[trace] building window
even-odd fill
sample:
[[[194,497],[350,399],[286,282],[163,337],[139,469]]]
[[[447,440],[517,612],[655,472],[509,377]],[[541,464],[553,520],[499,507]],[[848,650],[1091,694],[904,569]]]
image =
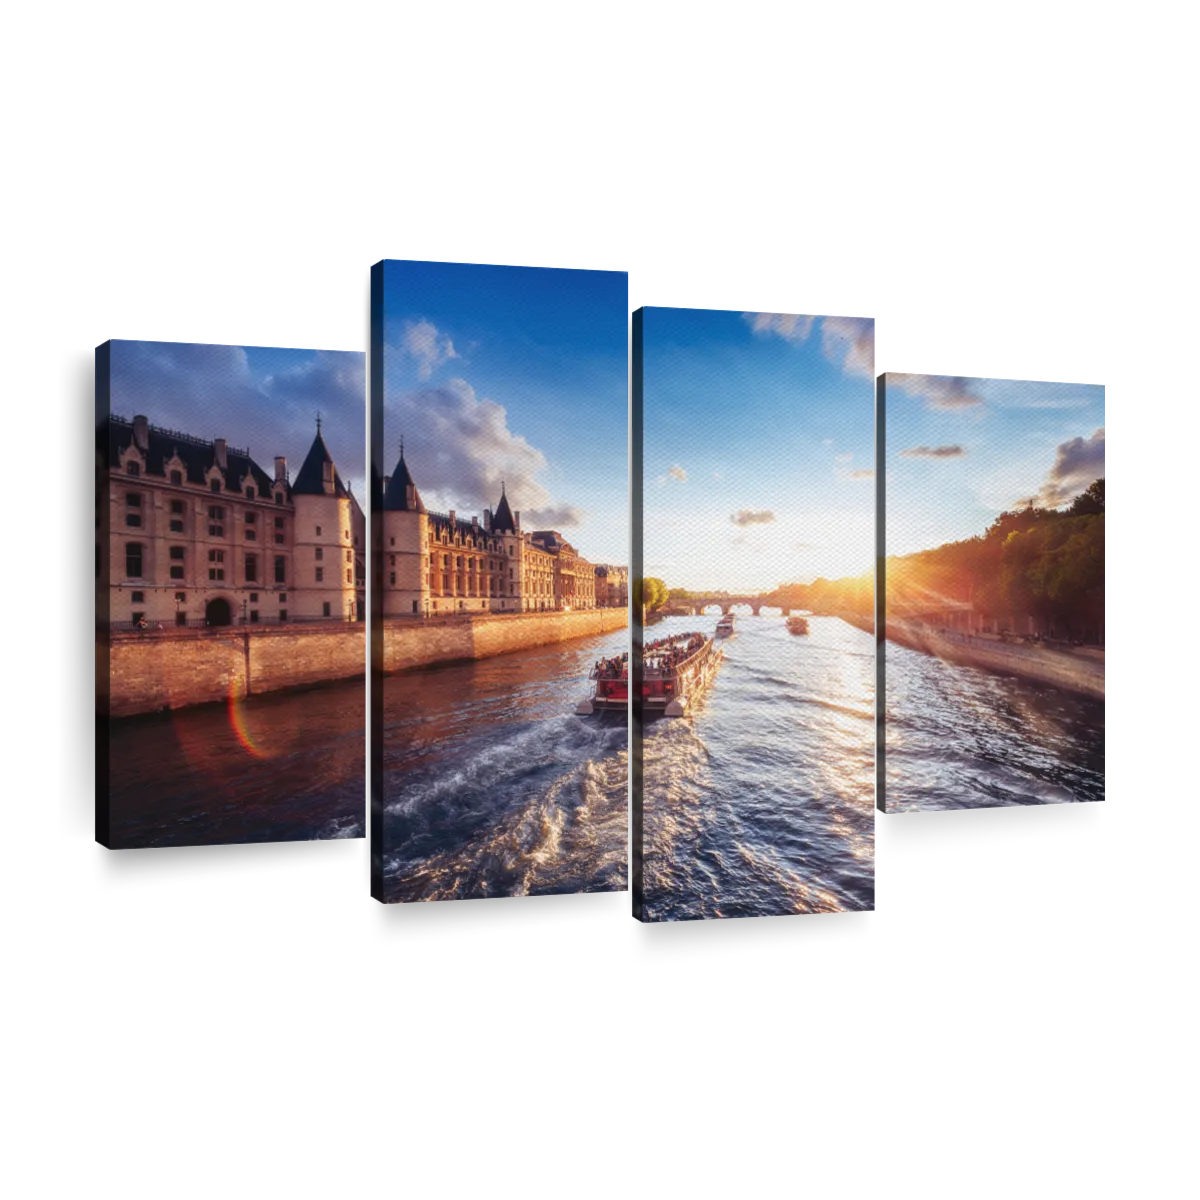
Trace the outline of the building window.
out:
[[[286,603],[288,598],[286,592],[280,592],[278,595],[278,601],[282,604]]]
[[[251,592],[249,596],[249,603],[258,603],[259,596],[257,592]]]
[[[390,538],[390,545],[394,546],[395,542],[395,540],[394,536]]]
[[[259,623],[259,613],[257,609],[251,609],[249,615],[250,623]]]
[[[183,482],[183,476],[181,471],[177,470],[171,470],[169,477],[170,483],[175,486],[181,486]]]
[[[220,550],[210,550],[208,553],[208,560],[210,564],[209,571],[209,577],[210,581],[218,582],[224,580],[224,571],[223,567],[224,557],[224,552]]]
[[[316,532],[316,536],[321,536],[322,532],[322,529],[319,525],[315,527]]]
[[[181,591],[174,594],[174,598],[177,603],[182,603],[186,601],[186,593]]]
[[[135,611],[131,613],[132,619],[132,623],[136,626],[141,624],[145,618],[145,613],[142,611]]]
[[[346,582],[351,584],[352,580],[352,572],[349,568],[346,571]]]
[[[394,587],[396,584],[396,574],[393,570],[390,574],[390,585]]]
[[[220,493],[222,485],[220,479],[213,479],[210,483],[210,490],[214,493]]]
[[[277,491],[274,498],[276,505],[282,505],[284,501],[283,493]]]
[[[279,545],[283,545],[285,542],[285,536],[281,533],[276,533],[274,538],[275,544]]]
[[[126,463],[125,470],[126,474],[132,477],[138,477],[140,474],[140,464],[136,461],[130,461]]]
[[[315,557],[316,561],[323,561],[323,548],[318,546],[315,550]]]
[[[350,564],[353,560],[352,554],[352,550],[348,549],[345,552],[345,561]]]
[[[247,528],[245,531],[245,538],[247,541],[256,540],[256,531],[252,528]]]
[[[143,546],[138,543],[128,543],[126,547],[126,577],[131,578],[141,578],[143,574]]]
[[[252,512],[247,512],[245,515],[245,523],[248,525],[256,525],[256,513]]]
[[[171,519],[169,523],[169,532],[184,533],[184,522],[179,519]]]
[[[331,614],[331,607],[330,602],[323,602],[323,615],[328,618]]]
[[[129,492],[125,496],[127,509],[125,521],[127,527],[140,527],[142,523],[140,512],[142,501],[141,493]]]
[[[215,505],[209,506],[209,536],[218,537],[224,537],[223,523],[224,519],[224,510],[223,506]]]
[[[283,583],[286,579],[286,559],[282,556],[276,556],[274,562],[274,579],[276,583]]]
[[[136,604],[140,604],[144,603],[144,591],[133,591],[131,594],[131,603]]]
[[[256,496],[256,488],[252,485],[245,488],[245,495],[248,500],[253,500]]]
[[[315,571],[315,579],[317,583],[323,582],[323,568],[319,567]]]
[[[182,580],[184,577],[184,565],[185,551],[184,547],[178,546],[172,546],[169,550],[169,554],[171,561],[169,576],[172,580]]]
[[[175,616],[175,622],[176,626],[187,626],[187,613],[183,610],[177,610]]]
[[[248,583],[257,581],[257,556],[248,554],[245,558],[245,579]]]
[[[279,618],[280,622],[287,622],[288,618],[288,610],[285,608],[281,608],[279,611]]]
[[[283,517],[275,517],[274,520],[274,527],[278,530],[283,530],[285,522]]]

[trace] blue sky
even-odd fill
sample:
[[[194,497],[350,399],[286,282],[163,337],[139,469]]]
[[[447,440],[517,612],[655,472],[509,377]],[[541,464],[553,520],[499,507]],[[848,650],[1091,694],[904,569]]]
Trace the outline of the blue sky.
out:
[[[250,450],[255,461],[271,475],[276,455],[285,456],[294,478],[316,434],[316,412],[323,413],[323,434],[342,479],[351,483],[365,508],[365,355],[360,352],[114,340],[111,357],[111,411],[126,418],[145,414],[152,424],[210,439],[225,437],[230,446]]]
[[[556,528],[590,561],[624,563],[627,558],[627,410],[628,286],[625,272],[392,261],[384,266],[384,450],[388,473],[394,468],[402,434],[408,466],[428,508],[471,516],[497,505],[503,479],[512,509],[520,511],[523,529]]]
[[[874,325],[871,319],[647,307],[643,315],[645,572],[675,587],[762,591],[784,582],[859,574],[871,569],[873,552],[873,379]]]
[[[1104,387],[1096,385],[889,373],[886,377],[886,553],[904,554],[982,533],[1001,511],[1024,506],[1030,499],[1046,507],[1061,507],[1105,472]]]

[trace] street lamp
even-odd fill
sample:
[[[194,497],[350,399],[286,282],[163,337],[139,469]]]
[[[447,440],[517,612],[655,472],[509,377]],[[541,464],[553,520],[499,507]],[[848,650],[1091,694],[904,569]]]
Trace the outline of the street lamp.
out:
[[[248,600],[243,598],[243,625],[248,624]]]

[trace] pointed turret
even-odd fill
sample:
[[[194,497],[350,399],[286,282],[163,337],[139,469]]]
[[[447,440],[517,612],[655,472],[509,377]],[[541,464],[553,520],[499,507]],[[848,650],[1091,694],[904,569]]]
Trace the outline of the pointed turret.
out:
[[[388,480],[384,496],[384,511],[405,511],[426,512],[425,507],[406,464],[402,439],[399,462]]]
[[[491,519],[491,530],[495,533],[516,533],[516,527],[512,512],[507,499],[503,482],[502,484],[502,496]]]
[[[348,493],[339,477],[328,449],[322,435],[319,418],[317,433],[301,468],[292,486],[292,494],[297,495],[333,495],[346,499]]]

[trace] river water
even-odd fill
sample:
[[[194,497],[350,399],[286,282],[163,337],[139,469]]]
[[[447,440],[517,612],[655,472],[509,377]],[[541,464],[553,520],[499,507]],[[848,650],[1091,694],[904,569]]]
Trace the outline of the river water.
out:
[[[872,909],[874,893],[874,650],[873,637],[834,617],[809,617],[809,635],[788,634],[782,616],[738,617],[736,634],[720,643],[726,655],[710,687],[684,719],[660,718],[648,722],[644,738],[643,861],[643,920],[659,921]],[[669,617],[647,629],[648,639],[695,628],[711,634],[717,616]]]
[[[885,796],[887,813],[913,811],[1096,801],[1104,800],[1104,703],[1044,684],[943,661],[935,657],[888,641],[886,648],[886,713]]]
[[[266,693],[222,705],[204,705],[163,714],[123,718],[110,723],[110,829],[113,848],[191,845],[359,837],[365,833],[364,682],[358,679],[309,690]]]
[[[598,657],[618,654],[628,647],[628,630],[475,661],[398,674],[384,680],[384,794],[372,837],[377,896],[388,902],[624,890],[627,871],[627,715],[619,712],[579,717],[573,709],[596,686],[585,677]]]

